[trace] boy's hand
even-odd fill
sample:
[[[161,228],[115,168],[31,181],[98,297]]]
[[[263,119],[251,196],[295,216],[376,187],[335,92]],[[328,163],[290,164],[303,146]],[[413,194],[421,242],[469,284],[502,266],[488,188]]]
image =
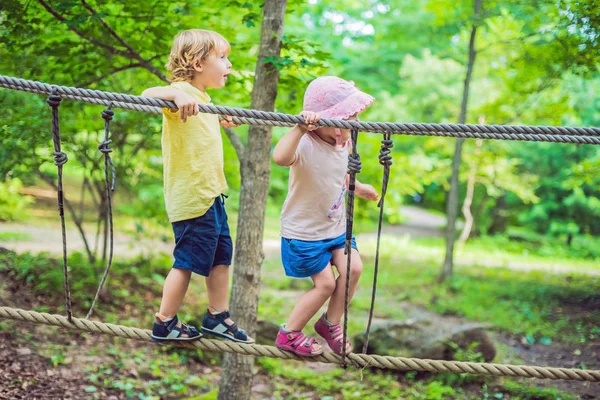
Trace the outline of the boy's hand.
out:
[[[185,123],[188,117],[197,115],[199,112],[199,110],[196,99],[192,96],[182,91],[175,96],[174,101],[179,109],[180,115],[181,120]]]
[[[221,120],[220,121],[220,125],[224,128],[234,128],[240,126],[240,124],[237,124],[232,121],[232,117],[230,116],[224,116],[225,119]]]
[[[301,114],[300,114],[308,124],[308,125],[301,124],[300,126],[304,128],[304,129],[308,131],[312,131],[318,129],[318,126],[311,124],[317,123],[320,119],[320,117],[318,113],[307,111],[302,111]]]
[[[379,197],[378,193],[373,186],[367,184],[361,183],[362,184],[356,186],[356,195],[361,198],[372,201],[377,201]]]

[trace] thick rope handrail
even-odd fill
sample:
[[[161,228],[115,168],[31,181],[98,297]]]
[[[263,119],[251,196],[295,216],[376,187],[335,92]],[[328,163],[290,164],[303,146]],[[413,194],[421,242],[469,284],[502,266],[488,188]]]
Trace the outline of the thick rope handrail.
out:
[[[364,132],[385,133],[419,136],[430,136],[509,140],[557,142],[561,143],[600,144],[600,128],[590,127],[521,126],[499,125],[454,124],[408,123],[366,122],[325,119],[321,119],[317,124],[323,126],[351,129],[357,129]],[[118,93],[63,86],[56,86],[58,93],[64,97],[75,96],[82,98],[96,98],[113,101],[113,107],[118,107],[117,102],[159,107],[176,108],[173,102]],[[288,114],[210,105],[198,104],[201,112],[272,121],[279,125],[287,126],[304,122],[303,117]],[[40,82],[0,75],[0,87],[17,90],[30,91],[37,91],[41,93],[49,93],[52,85]]]
[[[112,108],[117,108],[159,115],[162,115],[162,111],[160,107],[131,103],[113,101],[97,98],[77,96],[77,95],[66,94],[61,96],[66,99],[74,100],[96,105],[103,105],[107,106],[112,105]],[[296,123],[288,122],[280,122],[276,121],[234,116],[232,119],[235,124],[241,124],[275,126],[282,126],[293,127]],[[41,94],[46,94],[46,90],[35,87],[21,87],[9,85],[0,85],[0,87],[13,90]]]
[[[351,353],[346,356],[354,364],[362,368],[366,367],[407,371],[425,371],[432,372],[465,373],[480,375],[501,376],[546,379],[600,382],[600,370],[588,370],[503,364],[465,362],[371,355]],[[0,307],[0,318],[61,327],[69,329],[120,337],[130,339],[151,341],[151,332],[147,330],[83,319],[73,318],[71,323],[64,316],[12,308],[8,307]],[[222,341],[203,338],[193,342],[173,344],[184,347],[200,349],[206,351],[236,353],[245,355],[327,363],[340,364],[342,358],[334,353],[328,352],[316,357],[300,357],[290,352],[280,350],[273,346],[267,346],[252,344],[242,344],[229,341]]]

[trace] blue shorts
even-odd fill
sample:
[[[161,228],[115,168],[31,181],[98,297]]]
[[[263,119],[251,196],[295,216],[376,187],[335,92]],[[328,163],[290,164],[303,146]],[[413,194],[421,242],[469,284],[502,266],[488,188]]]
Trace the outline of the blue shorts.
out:
[[[282,261],[286,275],[291,277],[304,278],[317,274],[324,270],[331,260],[333,251],[345,248],[345,239],[346,235],[345,233],[336,238],[314,241],[306,241],[295,239],[282,238],[281,243],[281,251]],[[351,247],[358,250],[355,239],[352,236]]]
[[[231,265],[233,250],[233,246],[224,205],[224,195],[216,197],[213,204],[205,214],[199,217],[172,223],[176,245],[174,251],[174,260],[173,268],[185,269],[204,276],[208,276],[212,268],[217,265]]]

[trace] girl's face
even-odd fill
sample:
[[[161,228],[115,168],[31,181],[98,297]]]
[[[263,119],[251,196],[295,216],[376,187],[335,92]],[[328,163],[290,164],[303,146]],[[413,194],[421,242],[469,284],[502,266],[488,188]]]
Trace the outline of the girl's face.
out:
[[[318,129],[314,132],[318,134],[321,139],[333,145],[340,145],[346,142],[350,137],[350,129],[344,129],[327,127],[323,127]],[[353,121],[359,121],[358,114],[356,114],[346,119],[346,120]]]

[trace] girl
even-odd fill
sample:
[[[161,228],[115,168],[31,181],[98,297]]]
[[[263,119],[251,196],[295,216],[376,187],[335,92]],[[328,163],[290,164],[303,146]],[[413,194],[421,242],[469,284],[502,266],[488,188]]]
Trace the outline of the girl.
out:
[[[334,76],[325,76],[312,81],[307,88],[304,99],[304,110],[301,114],[309,125],[297,125],[293,128],[279,141],[274,150],[273,157],[276,164],[290,167],[288,194],[281,212],[282,260],[286,276],[312,279],[314,287],[303,295],[295,306],[287,322],[281,326],[275,343],[278,348],[290,351],[302,356],[316,356],[324,351],[315,338],[305,336],[301,331],[329,298],[328,309],[315,324],[315,331],[324,338],[334,352],[341,354],[345,345],[347,353],[351,351],[351,342],[343,343],[341,320],[343,315],[346,278],[345,233],[345,195],[347,188],[347,166],[350,147],[350,130],[310,125],[316,123],[320,118],[358,120],[358,115],[374,101],[373,97],[358,90],[353,83]],[[352,258],[350,278],[350,299],[354,293],[363,268],[354,237],[352,238]],[[378,194],[372,186],[357,182],[355,192],[358,197],[370,200],[377,200]],[[338,275],[336,280],[332,266],[336,267]]]

